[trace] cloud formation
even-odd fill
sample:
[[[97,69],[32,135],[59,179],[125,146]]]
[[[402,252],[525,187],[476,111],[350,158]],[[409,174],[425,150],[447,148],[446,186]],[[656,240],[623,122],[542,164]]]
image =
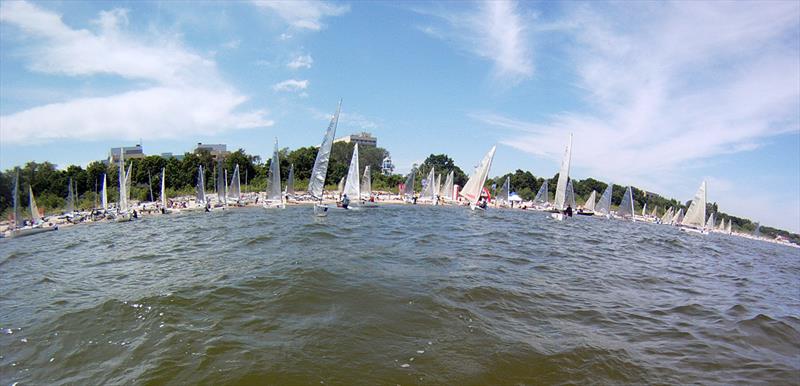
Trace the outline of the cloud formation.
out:
[[[260,8],[275,12],[280,17],[287,23],[295,28],[316,31],[321,30],[323,26],[322,19],[326,17],[340,16],[348,12],[350,8],[348,5],[337,5],[329,2],[308,0],[253,0],[253,3]]]
[[[291,69],[295,69],[306,68],[306,69],[311,68],[313,63],[313,59],[311,55],[305,54],[307,55],[299,55],[295,57],[289,62],[287,63],[287,67]]]
[[[273,90],[277,92],[295,92],[304,90],[308,88],[309,84],[309,80],[303,80],[289,79],[273,85]]]
[[[456,42],[460,48],[493,63],[492,75],[497,80],[513,85],[530,78],[534,70],[529,33],[525,25],[531,22],[519,10],[516,1],[508,0],[486,0],[470,11],[458,11],[435,9],[414,9],[419,13],[435,17],[445,23],[440,29],[430,26],[417,27],[420,31],[434,38]]]
[[[164,36],[141,36],[127,33],[128,11],[117,9],[101,12],[93,23],[97,30],[74,29],[64,24],[59,15],[24,1],[0,3],[0,22],[15,26],[32,42],[31,49],[23,51],[30,70],[48,75],[85,76],[108,75],[145,82],[143,88],[105,97],[81,98],[40,106],[0,117],[2,141],[9,143],[28,141],[45,141],[64,138],[99,139],[175,138],[187,133],[204,132],[269,126],[273,124],[262,110],[241,113],[236,111],[247,99],[221,79],[214,62],[184,48],[177,40]]]
[[[684,170],[717,155],[752,150],[768,137],[798,130],[800,119],[797,106],[800,95],[800,53],[793,37],[798,35],[800,6],[795,2],[755,3],[677,2],[673,3],[624,3],[617,9],[596,10],[589,6],[582,7],[570,15],[572,28],[566,31],[574,40],[571,57],[578,75],[577,87],[585,93],[585,106],[578,112],[570,111],[554,114],[544,121],[528,122],[491,112],[475,113],[472,117],[490,126],[516,130],[502,142],[521,150],[556,160],[560,159],[569,133],[574,133],[573,164],[588,170],[592,175],[624,184],[634,182],[661,189],[670,177],[679,178]]]

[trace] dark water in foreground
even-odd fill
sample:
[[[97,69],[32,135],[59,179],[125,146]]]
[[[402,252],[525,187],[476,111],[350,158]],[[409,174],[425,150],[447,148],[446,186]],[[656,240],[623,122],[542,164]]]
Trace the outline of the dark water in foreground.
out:
[[[276,210],[246,209],[150,218],[127,224],[94,224],[0,243],[0,383],[41,384],[434,384],[709,384],[800,383],[800,253],[797,249],[731,237],[686,235],[668,227],[584,218],[558,224],[539,212],[496,211],[480,214],[461,208],[397,206],[358,212],[335,212],[325,219],[313,219],[310,207]]]

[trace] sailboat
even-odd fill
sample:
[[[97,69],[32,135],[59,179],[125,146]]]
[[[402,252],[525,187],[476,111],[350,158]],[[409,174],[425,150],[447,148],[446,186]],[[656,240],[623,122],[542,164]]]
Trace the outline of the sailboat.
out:
[[[108,212],[108,208],[107,187],[107,177],[105,173],[103,175],[102,194],[101,192],[102,202],[102,207],[104,212]]]
[[[165,180],[166,182],[165,173],[165,168],[162,168],[161,183],[161,190],[160,194],[161,206],[161,210],[162,214],[167,214],[180,211],[177,209],[168,208],[168,203],[166,193],[166,187]]]
[[[289,175],[288,173],[287,183],[284,191],[284,195],[287,199],[291,197],[293,198],[295,194],[294,183],[294,169],[293,164],[290,164]]]
[[[205,188],[204,171],[202,165],[198,165],[198,170],[196,186],[195,188],[196,192],[195,200],[196,204],[194,207],[189,207],[185,209],[192,210],[201,210],[199,209],[207,210],[208,206],[207,199],[205,192]]]
[[[631,186],[628,186],[626,190],[617,213],[618,216],[624,219],[630,219],[631,221],[635,221],[634,216],[634,208],[633,195]]]
[[[679,209],[674,215],[668,224],[673,225],[679,225],[683,219],[684,217],[683,212],[683,208],[679,208]]]
[[[567,185],[565,199],[567,205],[571,208],[576,209],[577,207],[573,185],[573,183],[572,179],[570,179]]]
[[[547,207],[549,204],[549,193],[548,180],[545,179],[543,183],[537,193],[534,199],[534,204],[540,205],[543,207]]]
[[[345,209],[353,209],[353,207],[358,206],[359,200],[360,202],[361,192],[360,171],[358,145],[356,142],[352,155],[350,164],[343,189],[342,202],[342,207]]]
[[[361,182],[361,191],[362,207],[369,208],[374,208],[379,206],[374,202],[374,198],[372,197],[371,178],[371,172],[370,165],[366,165],[364,173]]]
[[[327,215],[328,207],[322,204],[324,184],[326,179],[331,150],[339,117],[342,100],[338,104],[336,112],[331,120],[324,136],[318,152],[315,161],[308,187],[308,191],[312,198],[319,201],[314,205],[314,213],[318,216],[323,216]]]
[[[706,191],[706,181],[703,181],[700,186],[686,212],[686,214],[680,223],[680,230],[688,232],[704,234],[708,234],[708,229],[705,229],[707,192]]]
[[[118,170],[119,174],[119,201],[117,211],[115,218],[115,222],[126,222],[131,220],[131,215],[128,210],[128,193],[127,191],[129,178],[130,168],[127,174],[125,170],[124,156],[124,152],[120,154],[120,158]]]
[[[454,171],[450,171],[448,175],[442,188],[442,197],[445,202],[450,201],[454,201]]]
[[[227,197],[226,193],[227,189],[227,179],[226,172],[223,168],[222,159],[218,159],[216,169],[216,180],[217,202],[216,207],[220,208],[224,210],[227,206]]]
[[[435,201],[435,171],[432,166],[427,177],[424,182],[425,182],[422,190],[420,194],[420,200],[432,202],[432,205]]]
[[[267,197],[263,206],[265,208],[285,208],[285,202],[282,194],[280,172],[280,162],[278,142],[276,137],[274,147],[273,156],[270,163],[267,192],[266,193]]]
[[[233,174],[231,178],[230,186],[227,193],[228,198],[232,199],[235,205],[239,205],[241,200],[241,190],[239,164],[235,165]]]
[[[511,192],[510,189],[510,177],[507,176],[505,180],[502,185],[501,189],[496,198],[498,203],[502,205],[509,206],[511,202],[510,197]]]
[[[414,190],[415,174],[415,170],[413,167],[407,178],[404,185],[403,194],[403,200],[407,203],[416,203],[416,200],[414,198]]]
[[[19,172],[17,172],[14,179],[13,198],[13,202],[14,218],[13,227],[8,234],[8,238],[21,237],[44,232],[58,230],[57,226],[43,224],[41,217],[40,217],[33,193],[32,189],[29,185],[29,194],[31,219],[30,224],[24,226],[19,205]]]
[[[442,185],[440,184],[442,183],[441,178],[441,174],[437,174],[434,187],[435,187],[434,193],[435,199],[435,205],[439,205],[440,204],[441,194]]]
[[[570,134],[569,141],[565,151],[557,183],[554,207],[555,213],[551,213],[551,217],[562,222],[566,216],[565,211],[568,204],[566,200],[567,190],[567,186],[569,178],[569,174],[571,159],[572,133]]]
[[[601,197],[596,206],[596,214],[600,216],[604,216],[609,219],[611,215],[611,202],[613,191],[613,183],[609,183],[601,196]]]
[[[709,230],[710,231],[715,229],[715,213],[711,213],[709,216],[705,226],[707,230]]]
[[[459,194],[462,197],[466,198],[472,210],[480,209],[485,210],[488,203],[481,197],[484,189],[484,184],[488,176],[496,149],[496,146],[493,146],[483,159],[465,185],[463,189]]]
[[[595,202],[597,193],[594,189],[584,204],[582,209],[579,209],[577,213],[580,215],[594,215],[596,203]]]
[[[727,224],[726,233],[730,235],[731,233],[732,235],[732,220],[729,219],[729,220]]]

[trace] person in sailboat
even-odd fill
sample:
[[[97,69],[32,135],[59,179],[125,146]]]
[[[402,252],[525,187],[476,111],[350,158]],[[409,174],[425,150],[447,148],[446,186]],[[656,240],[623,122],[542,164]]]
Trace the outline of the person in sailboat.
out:
[[[569,217],[572,217],[573,215],[573,210],[569,204],[566,209],[565,209],[563,213]]]
[[[485,196],[481,195],[481,197],[479,198],[477,206],[483,209],[486,209],[488,204]]]
[[[349,196],[348,198],[347,194],[343,194],[341,203],[343,208],[347,210],[350,202]]]

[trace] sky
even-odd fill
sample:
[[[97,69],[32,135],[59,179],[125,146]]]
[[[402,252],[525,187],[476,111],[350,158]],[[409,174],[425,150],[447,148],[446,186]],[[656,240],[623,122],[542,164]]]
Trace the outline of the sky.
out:
[[[561,2],[345,2],[296,0],[292,1],[189,2],[91,1],[0,1],[0,170],[31,161],[50,161],[62,167],[106,158],[110,147],[142,144],[146,154],[189,152],[197,142],[221,143],[269,158],[276,137],[281,147],[294,148],[319,144],[340,97],[343,101],[337,137],[366,130],[374,134],[402,174],[431,154],[447,153],[468,173],[495,143],[498,147],[490,175],[495,176],[522,169],[547,178],[557,173],[570,132],[574,136],[571,176],[628,185],[689,201],[703,180],[708,181],[708,199],[725,212],[800,233],[800,1]]]

